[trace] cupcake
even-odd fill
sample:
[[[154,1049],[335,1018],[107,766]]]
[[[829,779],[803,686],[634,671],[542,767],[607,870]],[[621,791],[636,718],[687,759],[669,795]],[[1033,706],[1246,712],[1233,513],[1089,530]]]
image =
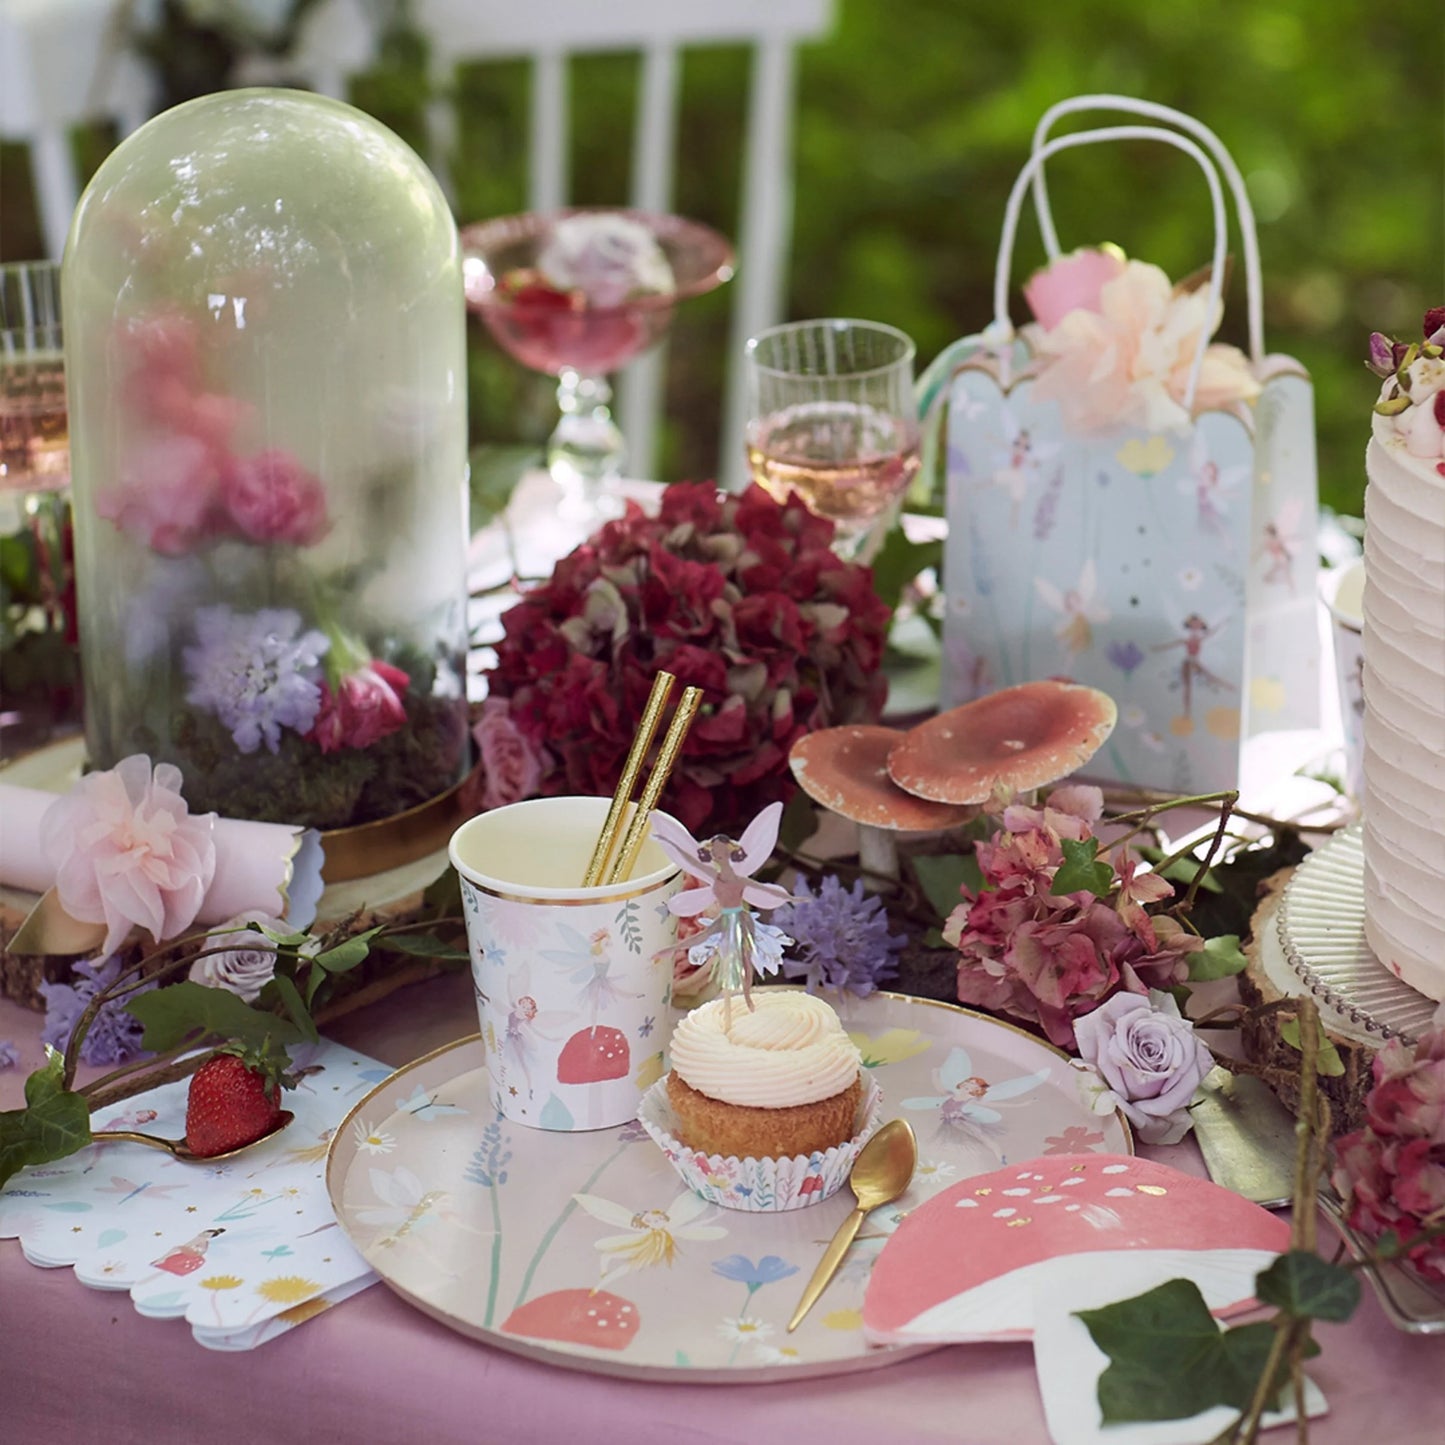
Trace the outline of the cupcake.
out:
[[[756,1210],[793,1209],[825,1199],[841,1186],[859,1149],[877,1126],[882,1094],[862,1072],[860,1056],[833,1009],[825,1001],[794,989],[758,989],[752,993],[752,1007],[736,996],[706,1003],[680,1019],[670,1042],[671,1072],[647,1094],[638,1117],[691,1187],[710,1201],[729,1207]]]

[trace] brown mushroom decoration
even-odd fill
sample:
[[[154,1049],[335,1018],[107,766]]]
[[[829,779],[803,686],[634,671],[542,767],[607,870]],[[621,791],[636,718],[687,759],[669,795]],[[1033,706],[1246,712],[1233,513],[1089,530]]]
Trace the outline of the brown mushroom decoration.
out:
[[[895,834],[899,832],[936,832],[967,822],[977,813],[975,808],[931,801],[903,790],[889,776],[889,756],[906,735],[888,727],[855,725],[818,730],[799,738],[790,751],[789,764],[796,780],[809,797],[822,806],[859,825],[859,863],[865,871],[864,886],[877,886],[869,880],[874,874],[894,880],[900,875]]]
[[[888,756],[888,774],[900,788],[923,799],[954,805],[985,803],[996,789],[1022,793],[1066,777],[1090,760],[1114,729],[1118,710],[1109,695],[1082,685],[1057,681],[1037,681],[1003,689],[936,716],[907,733]]]

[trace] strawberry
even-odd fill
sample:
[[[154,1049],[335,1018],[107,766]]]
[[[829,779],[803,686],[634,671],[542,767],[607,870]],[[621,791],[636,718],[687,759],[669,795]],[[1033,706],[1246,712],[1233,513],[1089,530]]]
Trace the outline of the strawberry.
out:
[[[236,1150],[272,1132],[281,1120],[280,1088],[294,1082],[285,1074],[286,1056],[269,1043],[260,1051],[233,1045],[214,1054],[191,1076],[186,1117],[186,1144],[194,1156],[206,1158]]]

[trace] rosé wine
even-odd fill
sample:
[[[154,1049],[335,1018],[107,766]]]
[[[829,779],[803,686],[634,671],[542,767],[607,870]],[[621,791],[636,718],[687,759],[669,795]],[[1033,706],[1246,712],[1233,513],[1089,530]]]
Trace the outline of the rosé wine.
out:
[[[41,354],[0,360],[0,487],[7,491],[42,492],[62,489],[69,485],[70,469],[66,390],[63,360],[59,354]]]

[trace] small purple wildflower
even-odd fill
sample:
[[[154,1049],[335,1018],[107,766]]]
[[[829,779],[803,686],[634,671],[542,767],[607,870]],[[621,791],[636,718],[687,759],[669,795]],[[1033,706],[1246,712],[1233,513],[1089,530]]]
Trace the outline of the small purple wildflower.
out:
[[[835,875],[824,876],[815,894],[804,880],[797,883],[793,900],[774,911],[773,922],[794,939],[793,957],[785,958],[782,967],[785,977],[805,980],[810,993],[822,989],[845,990],[863,997],[897,973],[896,955],[907,944],[906,936],[891,934],[881,900],[865,891],[860,880],[847,890]]]
[[[76,963],[72,967],[73,984],[40,983],[39,989],[46,1002],[46,1014],[42,1037],[44,1043],[63,1051],[68,1044],[75,1022],[93,997],[114,982],[121,969],[120,959],[113,955],[103,960]],[[144,1029],[142,1024],[124,1009],[125,999],[105,1003],[92,1022],[80,1049],[80,1061],[89,1064],[118,1064],[150,1055],[139,1046]]]
[[[1135,642],[1130,640],[1123,642],[1111,642],[1106,649],[1108,660],[1128,676],[1145,661],[1145,654]]]
[[[283,726],[304,734],[312,728],[321,705],[320,661],[330,645],[326,636],[315,628],[302,634],[300,614],[288,609],[263,609],[251,614],[238,613],[223,605],[198,609],[195,624],[197,645],[184,649],[184,665],[191,683],[185,696],[190,704],[213,712],[231,732],[237,748],[244,753],[254,752],[262,742],[275,754]]]
[[[12,1068],[19,1064],[20,1058],[18,1047],[11,1040],[0,1040],[0,1070]]]

